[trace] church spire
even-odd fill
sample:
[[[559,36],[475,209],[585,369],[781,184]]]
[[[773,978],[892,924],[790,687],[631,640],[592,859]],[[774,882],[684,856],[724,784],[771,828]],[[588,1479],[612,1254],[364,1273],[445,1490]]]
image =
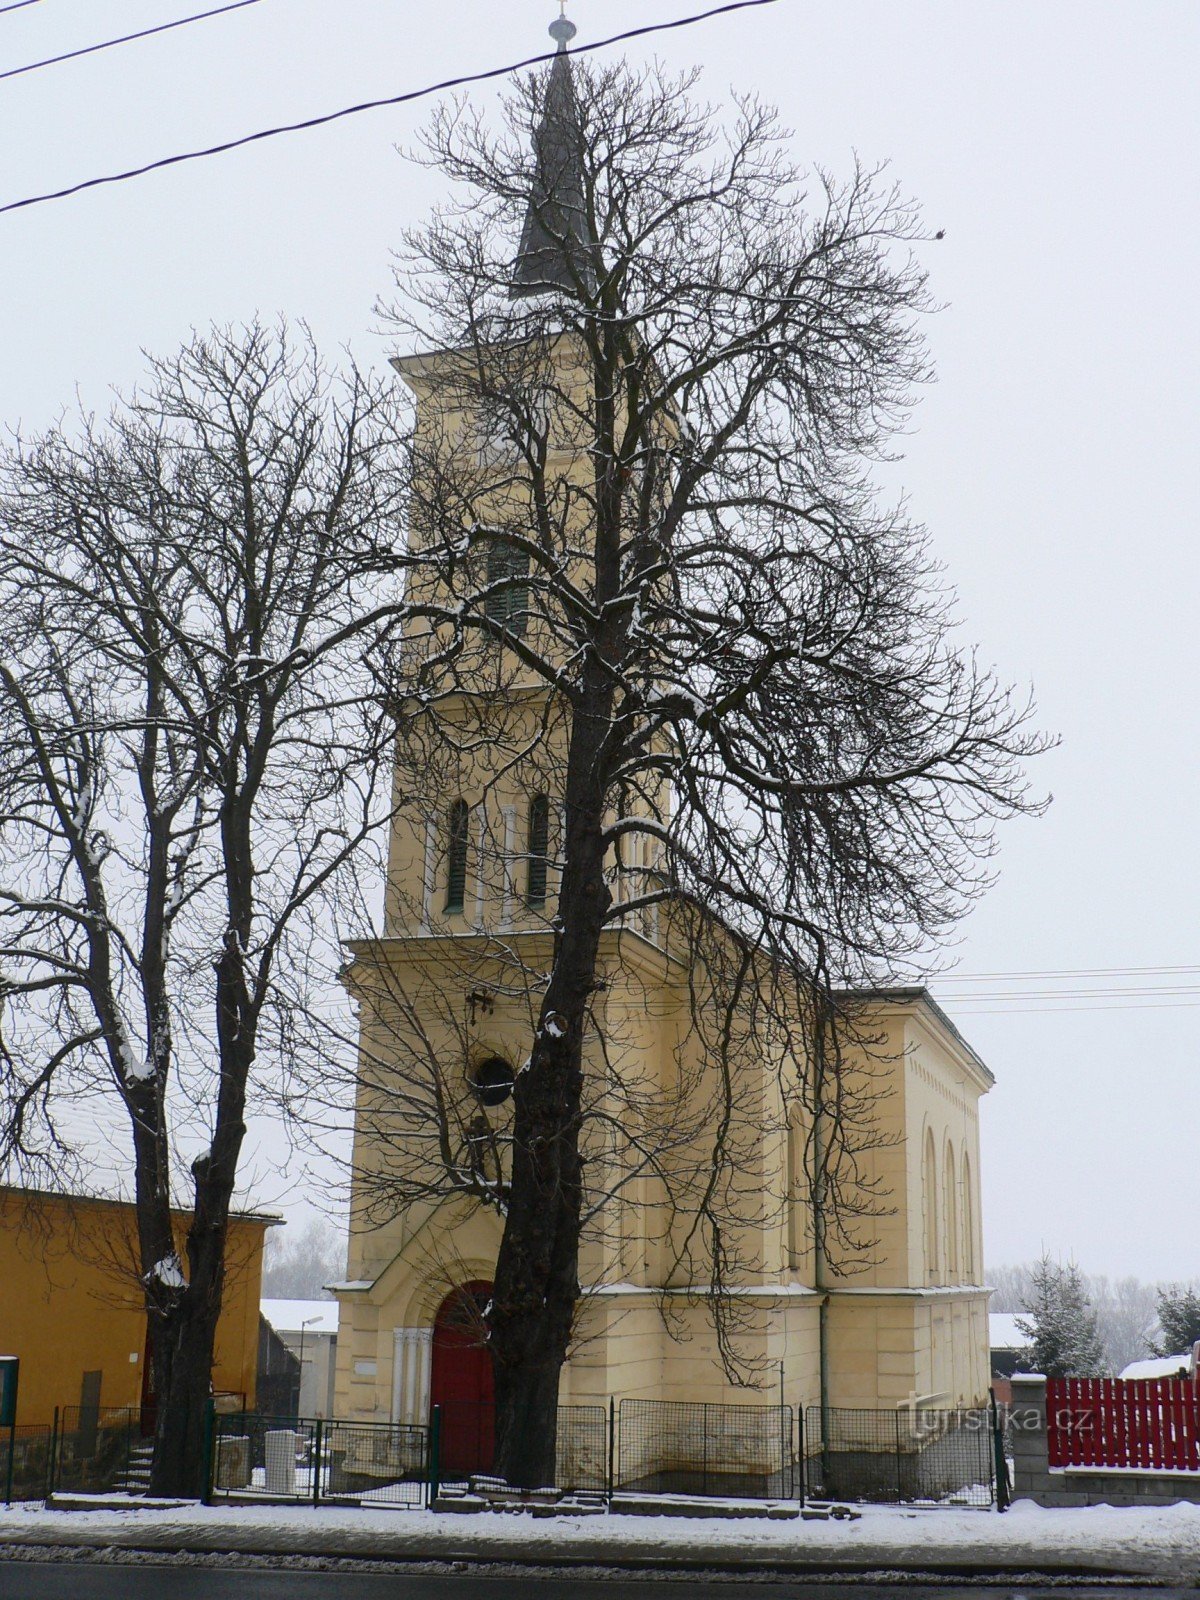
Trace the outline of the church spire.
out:
[[[529,297],[555,288],[574,290],[580,279],[590,277],[584,200],[583,163],[583,135],[567,46],[578,30],[565,14],[565,0],[560,0],[564,12],[548,27],[558,49],[549,74],[543,115],[534,133],[535,168],[530,200],[514,270],[511,292],[514,298]]]

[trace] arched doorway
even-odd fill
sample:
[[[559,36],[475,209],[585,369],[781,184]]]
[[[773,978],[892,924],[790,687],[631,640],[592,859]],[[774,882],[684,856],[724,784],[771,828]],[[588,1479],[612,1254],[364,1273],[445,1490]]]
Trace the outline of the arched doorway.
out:
[[[435,1319],[431,1359],[430,1403],[441,1408],[441,1476],[492,1471],[494,1451],[494,1396],[492,1359],[485,1342],[484,1311],[492,1295],[492,1284],[474,1280],[455,1289],[443,1300]]]

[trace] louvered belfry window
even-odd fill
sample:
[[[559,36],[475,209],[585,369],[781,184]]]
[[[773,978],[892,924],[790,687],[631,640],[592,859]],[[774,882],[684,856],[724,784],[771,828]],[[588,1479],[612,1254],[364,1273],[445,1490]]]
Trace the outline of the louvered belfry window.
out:
[[[528,617],[529,565],[526,552],[508,543],[496,542],[488,550],[486,579],[488,590],[485,602],[485,612],[489,619],[502,625],[518,636],[523,635]]]
[[[527,858],[527,876],[526,899],[529,906],[542,906],[546,900],[549,832],[549,799],[545,794],[532,796],[529,804]]]
[[[469,819],[469,808],[464,800],[456,799],[449,808],[447,855],[447,891],[445,908],[446,912],[459,912],[463,910],[465,892]]]

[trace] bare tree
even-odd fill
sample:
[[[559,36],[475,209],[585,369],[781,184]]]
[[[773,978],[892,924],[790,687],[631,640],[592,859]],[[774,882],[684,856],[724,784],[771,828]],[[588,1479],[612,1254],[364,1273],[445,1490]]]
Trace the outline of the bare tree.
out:
[[[96,1131],[79,1127],[80,1108],[114,1106],[129,1129],[122,1165],[136,1202],[140,1261],[159,1402],[152,1488],[193,1494],[199,1488],[202,1431],[225,1268],[227,1225],[252,1096],[286,1114],[303,1086],[313,1016],[331,991],[330,895],[354,868],[379,872],[370,844],[387,814],[391,735],[372,697],[366,651],[380,639],[401,516],[405,451],[390,393],[357,373],[333,381],[310,344],[255,327],[197,337],[176,358],[152,362],[148,386],[110,418],[15,445],[0,471],[0,970],[4,1016],[0,1163],[28,1177],[77,1178],[95,1156]],[[170,1209],[177,1194],[190,1212],[185,1238],[176,1238]]]
[[[344,1274],[345,1246],[341,1233],[324,1217],[313,1216],[298,1233],[274,1231],[268,1235],[263,1261],[262,1292],[266,1296],[284,1299],[332,1299],[327,1285]]]
[[[715,1307],[743,1264],[740,1226],[780,1203],[742,1180],[747,1156],[793,1112],[805,1132],[804,1169],[819,1271],[869,1248],[874,1196],[860,1151],[870,1145],[872,1085],[846,1067],[858,987],[909,970],[987,881],[994,820],[1031,807],[1020,766],[1039,745],[1023,705],[954,642],[949,604],[919,529],[878,494],[871,475],[929,370],[916,323],[927,304],[918,213],[879,173],[858,169],[844,182],[796,170],[773,112],[748,98],[724,130],[683,80],[617,66],[577,71],[561,53],[548,75],[523,82],[499,137],[461,103],[433,119],[424,155],[463,195],[407,241],[389,314],[407,345],[429,353],[400,364],[418,397],[406,638],[389,679],[400,745],[400,825],[415,861],[431,828],[452,857],[474,851],[490,894],[513,900],[525,932],[461,942],[452,959],[477,963],[481,991],[528,1008],[528,1058],[517,1072],[503,1150],[492,1150],[446,1075],[446,1034],[468,1022],[447,1012],[430,1035],[430,994],[446,992],[433,960],[416,992],[398,993],[383,953],[361,948],[363,993],[387,985],[401,1025],[363,1060],[390,1077],[377,1099],[396,1205],[434,1204],[450,1193],[499,1208],[505,1222],[487,1324],[496,1380],[498,1468],[517,1483],[550,1481],[558,1378],[580,1295],[579,1241],[614,1188],[653,1177],[684,1282],[708,1281]],[[629,942],[655,916],[691,1033],[691,1083],[616,1082],[629,1058],[611,1047],[609,940]],[[558,828],[535,843],[506,836],[503,795],[515,781],[546,795]],[[411,894],[413,918],[435,931],[443,924],[426,882]],[[520,888],[525,861],[545,857],[551,870],[541,896]],[[749,1088],[765,1059],[778,1085],[771,1101]]]

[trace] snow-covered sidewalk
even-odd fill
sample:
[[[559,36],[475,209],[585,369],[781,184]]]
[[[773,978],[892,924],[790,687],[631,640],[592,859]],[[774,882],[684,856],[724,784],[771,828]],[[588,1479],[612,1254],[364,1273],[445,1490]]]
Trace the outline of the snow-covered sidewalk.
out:
[[[35,1505],[0,1509],[0,1543],[280,1555],[316,1555],[407,1560],[466,1559],[538,1562],[576,1560],[593,1564],[691,1564],[727,1568],[765,1565],[791,1569],[1123,1573],[1195,1582],[1200,1579],[1200,1507],[1046,1509],[1022,1500],[1007,1513],[864,1506],[861,1519],[850,1522],[697,1521],[671,1517],[603,1516],[536,1520],[526,1514],[449,1515],[423,1511],[189,1506],[165,1510],[51,1511]]]

